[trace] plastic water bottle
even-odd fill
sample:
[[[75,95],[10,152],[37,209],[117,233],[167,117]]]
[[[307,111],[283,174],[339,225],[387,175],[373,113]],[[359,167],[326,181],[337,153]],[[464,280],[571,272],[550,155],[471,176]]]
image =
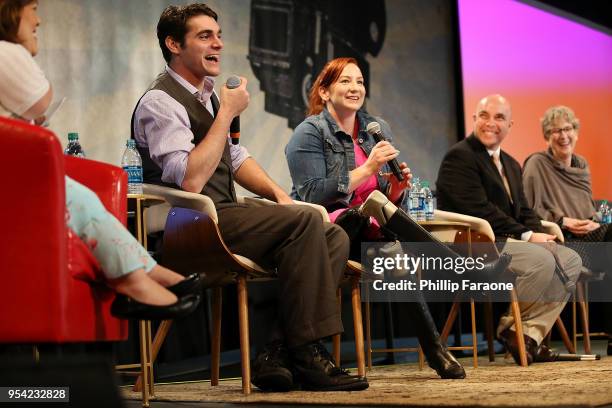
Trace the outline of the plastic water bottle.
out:
[[[79,136],[77,132],[68,133],[68,144],[64,151],[65,154],[67,155],[79,157],[85,157],[85,154],[79,142]]]
[[[423,181],[417,189],[418,203],[417,218],[417,222],[422,222],[426,221],[425,202],[425,196],[423,188],[423,185],[428,182],[424,181]]]
[[[434,202],[433,195],[431,191],[429,186],[429,182],[423,181],[422,186],[423,184],[422,190],[424,198],[424,202],[425,220],[430,221],[434,220]]]
[[[418,177],[414,177],[412,182],[412,186],[408,192],[408,205],[409,215],[413,220],[417,221],[417,215],[419,204],[418,196],[417,191],[417,186],[420,190],[420,181]]]
[[[612,209],[606,204],[604,211],[602,214],[602,223],[604,224],[608,224],[612,223]]]
[[[133,139],[128,139],[126,145],[121,162],[121,166],[128,173],[128,194],[143,194],[143,176],[142,159],[136,147],[135,140]]]
[[[600,205],[597,212],[595,217],[598,222],[603,223],[601,224],[606,223],[605,219],[606,215],[606,210],[609,214],[609,208],[607,200],[603,200]]]

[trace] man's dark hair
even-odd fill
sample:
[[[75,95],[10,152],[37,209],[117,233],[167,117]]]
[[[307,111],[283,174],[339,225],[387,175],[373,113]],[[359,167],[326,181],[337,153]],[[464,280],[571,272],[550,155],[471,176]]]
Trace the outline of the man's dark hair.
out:
[[[165,40],[169,36],[179,43],[181,47],[184,45],[185,36],[187,32],[187,22],[190,18],[201,15],[205,15],[217,20],[219,16],[209,7],[203,3],[195,3],[190,5],[180,6],[170,5],[161,14],[157,27],[157,35],[164,58],[168,64],[171,60],[172,54],[165,44]]]
[[[8,41],[15,43],[19,43],[17,36],[23,8],[30,4],[35,2],[37,0],[0,0],[0,40]]]

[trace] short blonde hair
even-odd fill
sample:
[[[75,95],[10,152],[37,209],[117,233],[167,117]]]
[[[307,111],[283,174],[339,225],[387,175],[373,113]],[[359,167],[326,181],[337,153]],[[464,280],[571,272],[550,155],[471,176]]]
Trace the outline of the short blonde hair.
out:
[[[578,132],[580,125],[580,121],[575,115],[572,109],[566,106],[558,105],[550,108],[546,110],[543,117],[540,119],[543,135],[546,141],[548,141],[550,137],[551,131],[554,127],[555,123],[561,120],[566,120],[572,125],[576,132]]]

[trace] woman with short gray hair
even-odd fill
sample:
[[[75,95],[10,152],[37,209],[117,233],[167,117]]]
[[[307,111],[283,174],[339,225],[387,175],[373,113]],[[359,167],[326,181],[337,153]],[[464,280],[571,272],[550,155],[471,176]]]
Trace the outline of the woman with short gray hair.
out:
[[[605,270],[612,261],[612,252],[607,245],[607,260],[595,251],[593,247],[582,243],[605,242],[612,242],[612,224],[600,224],[596,219],[596,204],[592,197],[591,174],[586,159],[574,153],[575,147],[579,137],[580,122],[571,108],[559,105],[547,109],[541,120],[542,133],[549,146],[546,151],[534,153],[525,160],[523,172],[524,189],[528,201],[537,215],[546,220],[555,222],[561,227],[566,241],[572,242],[572,247],[581,255],[584,265],[595,271]],[[607,354],[612,354],[612,342],[609,338]],[[612,327],[608,327],[608,333],[612,332]]]

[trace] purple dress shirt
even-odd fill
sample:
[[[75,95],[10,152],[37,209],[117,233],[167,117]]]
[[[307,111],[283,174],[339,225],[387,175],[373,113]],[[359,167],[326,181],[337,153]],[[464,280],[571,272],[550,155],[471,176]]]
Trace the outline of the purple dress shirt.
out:
[[[139,146],[148,147],[152,159],[162,170],[162,181],[175,184],[181,186],[185,175],[189,153],[195,146],[192,142],[194,136],[190,128],[190,123],[186,109],[176,100],[163,91],[159,90],[150,90],[142,98],[135,112],[134,131],[136,142]],[[171,77],[184,87],[200,101],[212,115],[213,111],[211,97],[214,92],[214,80],[211,76],[205,78],[203,93],[200,93],[198,89],[167,66],[166,70]],[[231,144],[228,133],[228,140],[232,162],[232,167],[234,174],[250,155],[245,147]]]

